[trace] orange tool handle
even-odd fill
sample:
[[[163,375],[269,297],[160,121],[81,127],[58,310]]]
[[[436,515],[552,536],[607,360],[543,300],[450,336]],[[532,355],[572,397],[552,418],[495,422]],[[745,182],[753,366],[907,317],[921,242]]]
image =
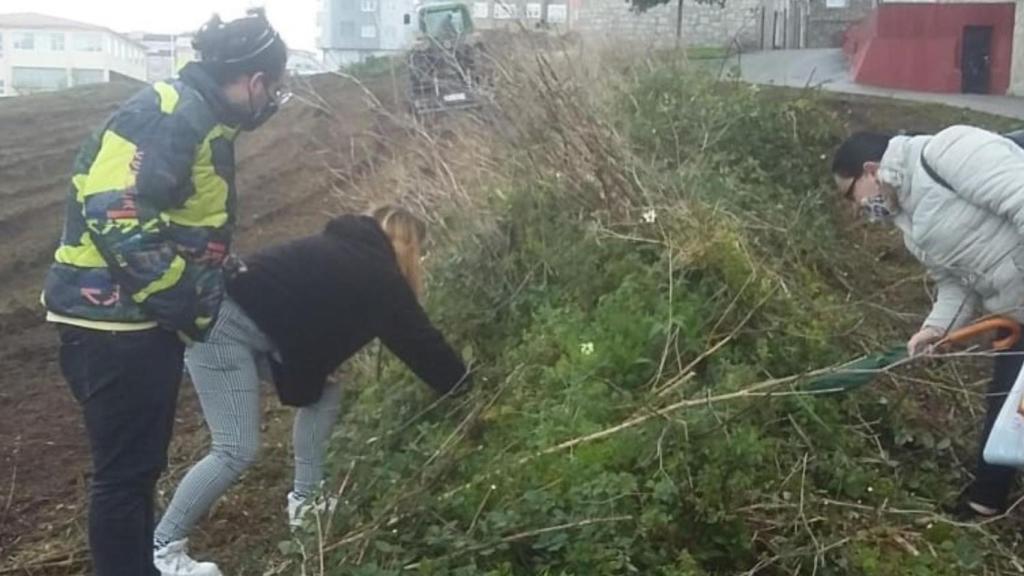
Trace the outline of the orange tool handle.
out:
[[[1000,316],[993,316],[984,318],[973,324],[952,332],[939,342],[937,346],[946,346],[964,341],[986,333],[998,330],[1005,330],[1009,334],[1005,337],[992,342],[993,350],[1002,351],[1008,350],[1016,344],[1021,336],[1021,325],[1014,320]],[[1017,409],[1018,414],[1024,417],[1024,399]]]
[[[937,343],[936,347],[945,347],[960,343],[990,332],[1001,330],[1008,332],[1007,336],[993,342],[992,346],[994,350],[1003,351],[1010,349],[1021,339],[1021,325],[1015,320],[1002,316],[990,316],[982,319],[972,324],[954,331],[950,333]]]

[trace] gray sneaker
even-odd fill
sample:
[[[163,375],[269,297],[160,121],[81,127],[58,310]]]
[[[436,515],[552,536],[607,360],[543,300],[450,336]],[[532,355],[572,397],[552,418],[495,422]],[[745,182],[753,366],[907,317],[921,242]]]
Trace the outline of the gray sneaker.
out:
[[[319,515],[327,513],[333,513],[337,505],[337,497],[326,497],[321,496],[313,498],[311,502],[306,499],[297,497],[294,492],[289,492],[287,499],[288,522],[291,529],[298,529],[302,527],[306,521],[311,511]]]
[[[162,576],[224,576],[215,563],[208,562],[197,562],[190,557],[187,552],[187,539],[182,539],[168,544],[154,552],[154,565],[160,572]]]

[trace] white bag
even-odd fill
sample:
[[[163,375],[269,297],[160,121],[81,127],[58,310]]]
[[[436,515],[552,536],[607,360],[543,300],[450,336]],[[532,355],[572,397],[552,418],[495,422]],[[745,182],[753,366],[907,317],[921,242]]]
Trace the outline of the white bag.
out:
[[[1016,467],[1024,467],[1024,401],[1024,370],[1018,376],[1001,409],[984,448],[983,455],[984,460],[989,464]]]

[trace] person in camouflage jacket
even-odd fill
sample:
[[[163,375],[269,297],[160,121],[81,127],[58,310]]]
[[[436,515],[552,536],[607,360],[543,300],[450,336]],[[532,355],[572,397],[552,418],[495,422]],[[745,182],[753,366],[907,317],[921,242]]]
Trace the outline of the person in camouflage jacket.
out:
[[[90,489],[89,537],[94,569],[97,576],[190,573],[180,562],[170,573],[154,567],[154,487],[166,464],[186,343],[202,339],[214,324],[224,293],[224,267],[229,255],[236,208],[234,141],[240,131],[253,130],[267,120],[287,97],[283,82],[288,49],[260,9],[226,24],[215,16],[194,38],[200,61],[187,64],[175,79],[148,86],[120,107],[85,143],[75,161],[61,240],[45,282],[43,298],[48,320],[59,328],[61,370],[83,412],[93,458],[94,472]]]

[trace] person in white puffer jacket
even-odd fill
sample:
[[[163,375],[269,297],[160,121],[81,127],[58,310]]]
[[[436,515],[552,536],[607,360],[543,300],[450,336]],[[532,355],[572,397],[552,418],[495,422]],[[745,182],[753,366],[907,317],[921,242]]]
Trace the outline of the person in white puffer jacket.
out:
[[[937,286],[937,298],[927,319],[907,343],[911,356],[926,352],[948,332],[986,314],[1003,314],[1024,323],[1024,150],[1014,142],[998,134],[970,126],[952,126],[933,136],[893,136],[865,132],[854,134],[839,147],[833,159],[832,171],[838,191],[870,220],[895,225],[902,233],[905,246],[927,269]],[[959,517],[993,516],[1005,511],[1014,480],[1015,469],[985,463],[979,454],[974,482],[963,492],[953,512]],[[999,411],[1024,362],[1024,346],[1019,345],[1011,351],[995,356],[993,377],[988,390],[987,414],[981,440],[983,447]]]

